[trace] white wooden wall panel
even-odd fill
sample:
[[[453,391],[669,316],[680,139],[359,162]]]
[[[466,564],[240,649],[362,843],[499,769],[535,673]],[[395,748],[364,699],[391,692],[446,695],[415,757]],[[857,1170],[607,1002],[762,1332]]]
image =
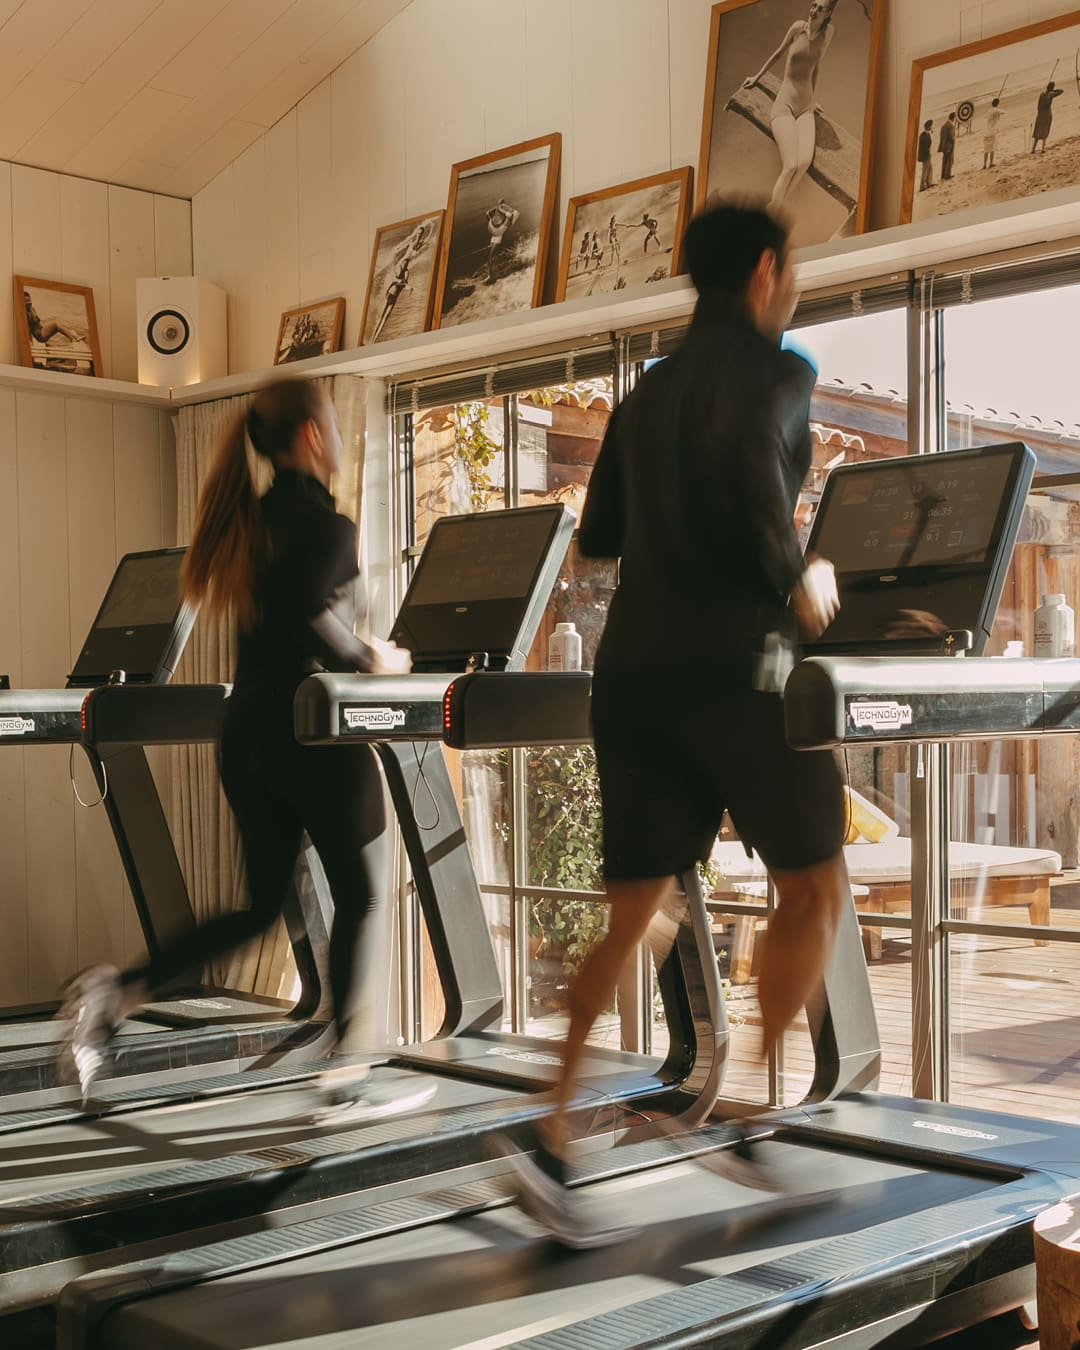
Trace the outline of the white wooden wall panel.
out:
[[[335,78],[330,81],[333,154],[332,200],[331,216],[336,287],[347,298],[342,347],[357,346],[374,231],[369,214],[369,178],[363,167],[368,161],[368,147],[373,137],[361,114],[361,105],[355,81]],[[276,265],[270,279],[272,288],[277,280]]]
[[[92,287],[104,373],[109,376],[114,372],[110,275],[110,243],[108,189],[106,185],[86,179],[60,176],[61,260],[60,275],[64,281]]]
[[[525,0],[523,53],[524,57],[524,86],[526,97],[526,124],[523,138],[532,138],[559,128],[568,136],[573,124],[573,84],[571,64],[567,57],[568,46],[566,34],[573,31],[573,0]],[[561,197],[563,202],[573,193],[564,166]],[[571,149],[564,144],[564,156]]]
[[[154,274],[161,276],[183,276],[192,274],[191,205],[187,200],[169,196],[155,195],[154,200]]]
[[[62,240],[61,177],[57,174],[20,165],[12,165],[12,272],[61,279],[63,261]]]
[[[72,662],[92,622],[115,567],[117,557],[114,500],[113,408],[109,403],[71,398],[65,400],[69,626]],[[123,950],[125,901],[121,863],[103,805],[84,808],[74,802],[75,887],[73,896],[77,966],[112,960]],[[74,757],[76,779],[83,801],[98,803],[100,795],[85,756],[77,750]]]
[[[298,106],[296,123],[299,201],[306,207],[298,214],[300,267],[299,282],[299,303],[335,293],[333,208],[334,134],[330,80],[325,80]]]
[[[0,160],[0,265],[13,258],[12,233],[12,198],[11,165]],[[0,364],[12,364],[16,362],[13,317],[13,303],[10,290],[6,294],[0,289]],[[0,275],[0,288],[4,280]],[[13,265],[9,270],[14,271]]]
[[[367,159],[359,171],[366,172],[369,188],[368,252],[378,226],[445,205],[450,162],[443,165],[437,181],[425,185],[430,195],[427,201],[409,196],[407,188],[407,118],[405,84],[399,73],[407,68],[410,59],[408,22],[412,13],[412,5],[399,19],[386,27],[343,68],[343,74],[351,75],[358,85],[359,101],[357,112],[367,137]]]
[[[242,274],[250,283],[230,290],[230,325],[235,321],[242,344],[238,351],[244,370],[270,365],[276,330],[276,316],[270,316],[267,274],[267,243],[264,225],[266,214],[272,209],[265,166],[266,158],[266,138],[261,138],[242,154],[234,165],[234,185],[237,193],[236,222],[237,240],[244,240],[244,260]],[[310,209],[319,210],[316,203]]]
[[[0,854],[3,858],[3,911],[5,940],[0,945],[0,1006],[21,1004],[29,1000],[28,905],[26,885],[25,776],[26,750],[7,744],[0,746]],[[0,590],[0,673],[8,674],[16,687],[22,682],[20,562],[20,535],[15,394],[10,391],[0,391],[0,567],[6,583]]]
[[[470,20],[467,26],[457,6],[435,7],[414,4],[402,16],[408,28],[408,50],[399,69],[404,94],[405,128],[404,164],[409,215],[418,213],[412,206],[434,191],[437,205],[445,203],[451,165],[507,143],[501,139],[498,121],[484,128],[484,84],[494,74],[486,47],[486,23],[503,32],[503,11],[520,7],[520,3],[485,8],[477,24],[478,8],[465,0]],[[452,71],[452,96],[443,100],[431,99],[429,91],[443,87],[448,73]],[[515,112],[510,119],[520,124],[520,112]]]
[[[126,550],[172,544],[175,533],[175,450],[167,415],[157,409],[68,396],[0,391],[0,567],[9,584],[0,593],[0,668],[18,687],[62,686],[120,554]],[[104,812],[77,807],[70,787],[68,747],[13,748],[0,748],[0,849],[5,858],[3,902],[6,940],[0,950],[0,1004],[51,999],[74,970],[95,960],[121,961],[139,954],[142,941]],[[78,753],[75,772],[84,797],[96,796],[90,773]]]
[[[135,381],[138,373],[136,323],[136,278],[155,275],[155,252],[154,195],[111,185],[108,189],[109,231],[111,266],[109,283],[112,329],[112,364],[105,371],[112,378]]]
[[[264,247],[263,268],[265,308],[256,340],[253,365],[257,367],[271,363],[281,313],[308,298],[300,296],[299,231],[300,201],[297,126],[297,113],[295,109],[277,123],[265,137],[265,163],[266,183],[260,186],[260,195],[266,203],[262,233]],[[266,184],[274,191],[272,200],[266,201]]]
[[[19,393],[16,400],[19,487],[20,588],[23,682],[28,687],[60,687],[70,668],[70,616],[66,598],[69,574],[67,530],[65,409],[63,401],[46,395]],[[75,877],[74,832],[67,747],[38,746],[25,753],[26,894],[29,920],[28,949],[29,995],[34,1002],[51,997],[76,966]]]
[[[681,0],[678,5],[669,6],[668,23],[668,38],[670,69],[670,167],[693,166],[696,175],[699,156],[712,0]]]

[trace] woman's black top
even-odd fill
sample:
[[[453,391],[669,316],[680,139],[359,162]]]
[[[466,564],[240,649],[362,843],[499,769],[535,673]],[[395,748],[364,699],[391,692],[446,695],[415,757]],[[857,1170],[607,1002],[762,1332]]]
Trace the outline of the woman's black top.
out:
[[[265,535],[264,558],[255,578],[256,619],[252,627],[239,633],[232,705],[272,707],[291,720],[292,695],[303,677],[318,671],[364,671],[372,668],[372,649],[354,635],[354,625],[366,612],[366,600],[358,570],[356,529],[352,521],[335,511],[333,496],[316,478],[300,472],[280,468],[261,502],[261,522]]]
[[[580,525],[579,546],[585,556],[621,558],[620,575],[595,663],[597,670],[699,670],[712,679],[747,684],[767,633],[796,636],[787,597],[806,569],[792,518],[799,491],[812,459],[808,408],[816,377],[805,359],[768,341],[747,319],[730,310],[712,313],[700,302],[683,347],[648,371],[614,413],[594,468]]]

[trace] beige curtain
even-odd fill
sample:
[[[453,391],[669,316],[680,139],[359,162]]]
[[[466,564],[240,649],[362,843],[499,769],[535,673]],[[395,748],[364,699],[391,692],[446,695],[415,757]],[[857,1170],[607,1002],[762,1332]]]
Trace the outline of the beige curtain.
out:
[[[220,786],[216,746],[171,746],[169,757],[171,828],[196,917],[199,922],[244,903],[243,865],[235,823]],[[177,541],[187,544],[193,527],[200,488],[217,447],[250,401],[246,395],[181,408],[176,418],[177,500]],[[206,973],[212,984],[274,996],[290,993],[296,975],[285,927],[280,923],[259,941],[225,959]],[[342,469],[334,485],[338,509],[358,522],[362,496],[366,401],[362,378],[340,375],[324,381],[337,409],[343,442]],[[231,681],[235,658],[235,635],[230,624],[199,615],[178,671],[178,683],[215,683]],[[262,491],[270,481],[265,462],[253,463]]]

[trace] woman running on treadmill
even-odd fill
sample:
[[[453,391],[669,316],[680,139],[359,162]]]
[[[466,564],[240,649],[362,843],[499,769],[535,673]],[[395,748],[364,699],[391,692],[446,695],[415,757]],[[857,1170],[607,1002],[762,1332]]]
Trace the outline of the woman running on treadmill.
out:
[[[357,562],[357,536],[352,520],[336,512],[328,484],[339,466],[341,440],[332,402],[316,383],[286,379],[262,387],[222,441],[202,488],[194,531],[180,578],[184,599],[213,616],[232,615],[238,628],[236,673],[220,740],[221,783],[237,822],[246,865],[248,906],[210,920],[154,954],[146,965],[120,973],[114,966],[93,966],[74,979],[62,1016],[72,1019],[60,1062],[68,1080],[78,1083],[85,1101],[106,1060],[114,1029],[157,991],[267,931],[284,909],[305,830],[318,853],[332,891],[335,913],[329,953],[329,976],[339,1046],[355,1010],[355,974],[365,922],[384,886],[385,815],[381,781],[372,748],[303,747],[293,737],[293,693],[303,678],[316,670],[406,673],[411,655],[390,642],[357,639],[353,627],[366,608]],[[362,1069],[345,1063],[328,1069],[319,1080],[328,1101],[319,1118],[384,1115],[418,1101],[379,1091]],[[275,470],[272,485],[260,499],[249,467],[247,444]]]
[[[803,179],[813,163],[816,147],[816,91],[821,62],[833,39],[832,15],[838,0],[815,0],[810,6],[808,18],[792,24],[780,45],[768,58],[757,73],[743,81],[743,89],[752,89],[781,57],[785,58],[784,73],[772,108],[770,128],[780,156],[781,169],[771,194],[770,205],[774,209],[780,206]]]

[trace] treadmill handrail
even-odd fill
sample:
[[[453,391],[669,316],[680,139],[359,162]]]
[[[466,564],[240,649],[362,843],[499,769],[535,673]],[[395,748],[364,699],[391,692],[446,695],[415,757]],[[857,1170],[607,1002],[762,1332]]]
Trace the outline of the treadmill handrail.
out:
[[[166,685],[105,685],[84,694],[85,704],[83,741],[86,745],[98,748],[123,745],[164,745],[212,742],[220,738],[226,704],[231,692],[230,684],[173,684]]]

